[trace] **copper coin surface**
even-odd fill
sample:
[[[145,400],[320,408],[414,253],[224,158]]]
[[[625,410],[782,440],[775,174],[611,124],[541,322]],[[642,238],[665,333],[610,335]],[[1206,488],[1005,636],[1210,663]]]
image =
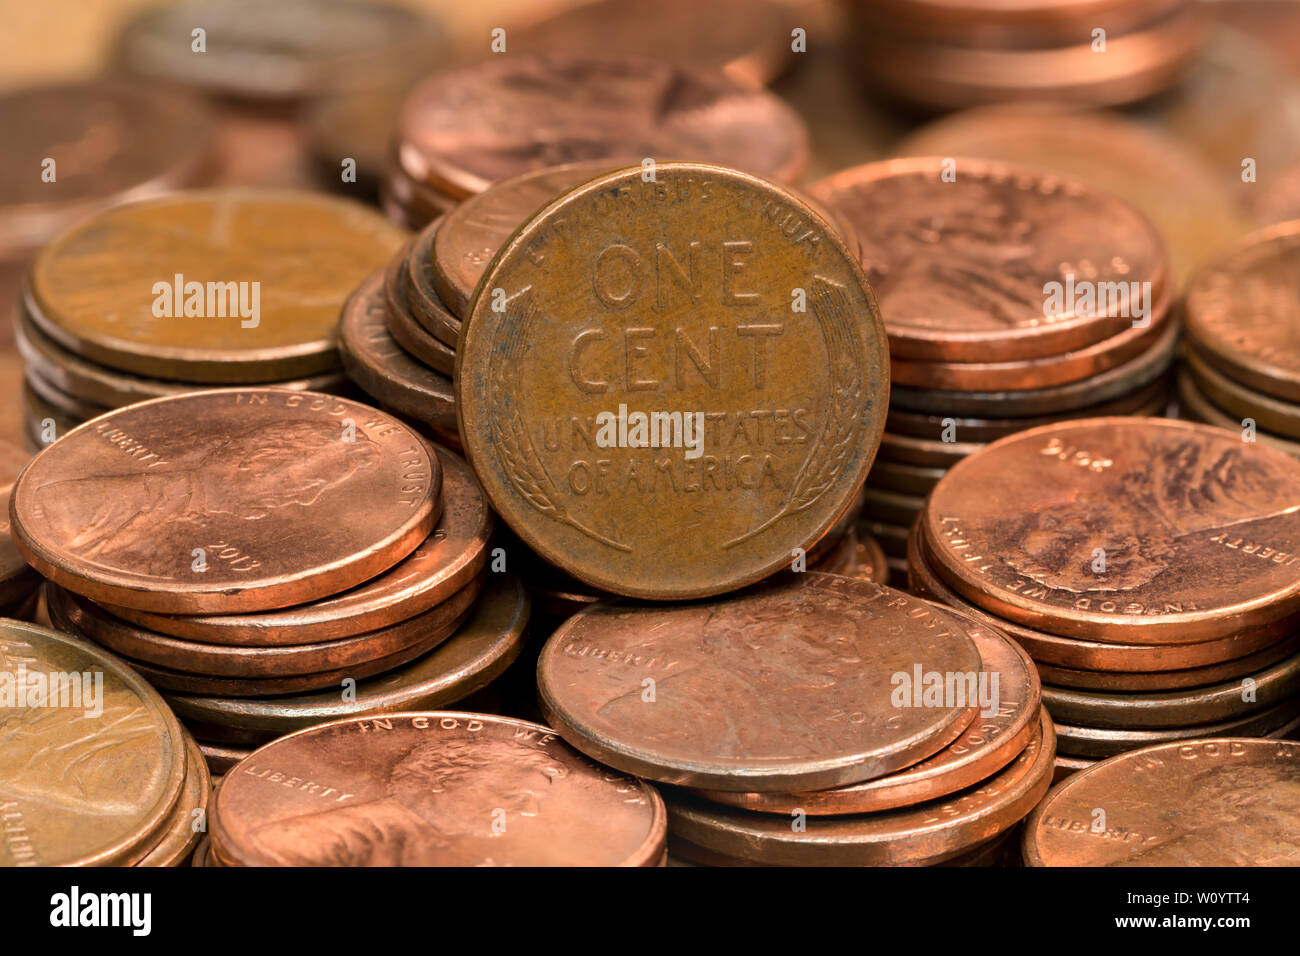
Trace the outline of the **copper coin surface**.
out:
[[[410,243],[385,269],[385,298],[388,308],[386,319],[388,331],[397,344],[420,362],[445,375],[452,375],[455,363],[455,348],[442,341],[425,329],[414,317],[406,286],[406,270]]]
[[[0,710],[0,802],[7,814],[7,838],[0,843],[0,866],[129,865],[144,857],[158,840],[181,796],[186,773],[185,744],[179,724],[156,692],[118,658],[77,639],[39,626],[0,620],[0,669],[11,692],[22,687],[21,699]],[[41,692],[54,676],[55,693]]]
[[[968,618],[952,614],[973,641],[982,661],[978,679],[989,693],[978,714],[955,741],[925,760],[890,774],[850,786],[803,793],[741,793],[711,790],[695,791],[710,801],[753,810],[789,815],[799,809],[813,816],[875,812],[921,803],[973,786],[1002,769],[1023,751],[1038,725],[1040,710],[1039,682],[1033,661],[1007,637]]]
[[[145,856],[136,862],[137,867],[173,867],[182,865],[189,857],[206,830],[206,815],[212,792],[212,781],[207,761],[198,744],[188,733],[183,733],[185,742],[186,770],[184,789],[175,809],[166,832]]]
[[[16,540],[30,562],[45,576],[75,592],[106,603],[165,613],[243,613],[303,603],[352,587],[384,571],[408,555],[431,531],[440,513],[441,467],[426,442],[393,417],[350,400],[314,393],[252,388],[217,390],[154,400],[114,411],[62,437],[29,465],[13,488],[11,514]]]
[[[1219,371],[1203,359],[1197,348],[1189,346],[1183,356],[1187,372],[1199,392],[1226,414],[1242,422],[1249,419],[1255,422],[1261,430],[1294,440],[1300,440],[1300,404],[1278,399],[1240,384]]]
[[[458,343],[461,321],[458,314],[453,314],[441,297],[436,284],[437,279],[433,258],[433,248],[444,217],[440,217],[432,222],[417,234],[407,264],[407,278],[408,298],[413,316],[424,329],[453,349]]]
[[[28,313],[50,339],[90,360],[139,375],[201,383],[266,382],[312,375],[337,367],[336,322],[345,296],[370,272],[388,260],[400,246],[404,235],[372,209],[351,201],[295,191],[226,189],[187,192],[114,207],[66,232],[41,252],[28,280],[36,307]]]
[[[761,579],[787,563],[794,547],[806,549],[830,528],[861,485],[880,439],[888,391],[887,345],[878,309],[854,256],[825,222],[781,189],[735,171],[693,164],[664,163],[648,183],[638,168],[602,177],[551,203],[514,236],[486,272],[462,331],[456,370],[457,410],[468,457],[495,509],[530,548],[588,584],[643,599],[685,599],[717,594]],[[802,289],[806,311],[791,308]]]
[[[940,863],[1006,831],[1030,813],[1049,788],[1055,751],[1052,723],[1045,712],[1039,712],[1037,728],[1022,752],[996,775],[978,785],[918,806],[866,814],[807,819],[803,830],[792,827],[790,819],[708,803],[684,794],[670,793],[668,799],[669,826],[674,840],[681,838],[716,853],[751,862],[781,865],[915,865]]]
[[[1300,866],[1300,742],[1226,738],[1167,744],[1131,752],[1079,771],[1054,790],[1026,823],[1023,845],[1025,863],[1032,866]],[[1100,832],[1093,808],[1105,809]]]
[[[1061,752],[1076,756],[1103,758],[1157,744],[1215,737],[1271,737],[1275,731],[1291,723],[1300,715],[1300,700],[1291,700],[1257,713],[1215,722],[1170,728],[1098,728],[1058,722],[1058,745]]]
[[[402,712],[395,715],[338,720],[292,734],[256,751],[228,774],[214,801],[211,836],[222,857],[240,865],[320,866],[445,865],[530,865],[653,866],[665,852],[665,815],[662,800],[649,785],[590,762],[544,726],[496,716],[450,712]]]
[[[935,570],[959,593],[993,613],[1031,627],[1070,636],[1135,643],[1187,643],[1278,620],[1300,609],[1300,512],[1300,463],[1284,454],[1218,429],[1164,419],[1102,418],[1046,426],[1006,438],[953,466],[930,494],[922,536]]]
[[[1183,644],[1131,644],[1066,637],[1032,629],[991,615],[952,590],[932,569],[921,534],[924,522],[920,521],[910,530],[907,557],[911,589],[918,595],[954,608],[990,626],[1001,628],[1020,644],[1040,664],[1099,672],[1128,672],[1160,673],[1214,665],[1260,652],[1275,645],[1300,629],[1300,618],[1294,615],[1266,625],[1237,630],[1222,638]]]
[[[214,644],[265,646],[311,643],[338,639],[396,624],[432,608],[459,591],[484,568],[493,519],[472,472],[459,456],[435,447],[442,474],[440,519],[428,537],[412,552],[387,571],[347,591],[307,604],[276,611],[245,615],[176,616],[113,606],[106,608],[113,614],[159,633]]]
[[[455,399],[451,379],[417,361],[397,344],[387,326],[388,307],[383,286],[383,272],[376,272],[361,282],[344,304],[339,324],[339,349],[346,372],[358,386],[384,406],[415,420],[454,430],[456,426]]]
[[[652,779],[710,789],[751,792],[823,789],[872,779],[921,761],[957,739],[976,714],[976,701],[957,697],[919,704],[923,673],[966,674],[979,672],[979,653],[961,623],[938,609],[901,592],[856,579],[806,572],[789,581],[708,603],[673,607],[594,606],[567,620],[549,639],[538,661],[538,694],[543,715],[570,743],[604,763]],[[909,681],[916,672],[915,694],[895,693],[901,679]]]
[[[346,699],[336,690],[271,698],[227,698],[168,693],[165,700],[185,721],[200,721],[209,727],[216,726],[278,736],[328,720],[403,710],[444,708],[465,699],[497,678],[518,656],[523,646],[525,626],[529,618],[529,602],[520,580],[512,575],[490,574],[483,591],[466,620],[445,642],[410,663],[357,682],[354,698]]]
[[[0,151],[0,254],[38,248],[98,207],[196,184],[208,170],[212,144],[211,117],[201,104],[180,93],[110,82],[60,85],[13,90],[0,95],[0,128],[6,132]]]
[[[1179,413],[1182,418],[1206,424],[1246,441],[1247,426],[1253,422],[1245,417],[1237,417],[1214,404],[1207,393],[1200,388],[1198,381],[1185,367],[1177,373],[1176,381]],[[1261,428],[1255,428],[1249,440],[1262,446],[1275,449],[1293,457],[1300,457],[1300,442],[1272,433]]]
[[[1153,310],[1168,281],[1163,242],[1148,221],[1126,202],[1099,190],[1034,168],[970,159],[919,158],[891,160],[848,169],[813,184],[811,193],[852,224],[860,240],[863,266],[881,301],[893,358],[935,362],[1005,362],[1040,358],[1086,347],[1119,333],[1137,317],[1143,282],[1148,283],[1147,310]],[[1102,308],[1096,293],[1104,289],[1116,293]],[[1046,284],[1060,283],[1058,301],[1050,300]],[[948,181],[947,162],[954,163],[955,177]],[[1091,305],[1083,291],[1094,288]]]
[[[1300,220],[1257,231],[1218,257],[1197,274],[1188,287],[1185,306],[1187,334],[1207,361],[1247,386],[1293,403],[1300,400],[1300,289],[1294,278],[1300,266]]]
[[[400,114],[397,133],[399,166],[414,180],[431,184],[456,201],[466,198],[497,182],[530,170],[580,161],[631,156],[653,159],[656,164],[679,159],[738,168],[776,182],[796,182],[807,163],[809,146],[806,128],[798,115],[774,94],[741,84],[718,72],[643,58],[587,53],[497,57],[431,77],[413,91]]]

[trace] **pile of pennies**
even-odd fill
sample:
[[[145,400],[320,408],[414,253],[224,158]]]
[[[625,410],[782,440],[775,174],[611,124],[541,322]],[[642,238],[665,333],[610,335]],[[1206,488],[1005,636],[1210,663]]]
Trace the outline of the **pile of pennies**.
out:
[[[1007,3],[996,0],[854,0],[847,4],[857,57],[852,61],[865,80],[886,95],[928,110],[946,110],[1004,101],[1031,100],[1111,106],[1144,101],[1175,85],[1196,59],[1206,36],[1206,17],[1194,0],[1066,0],[1056,3]]]
[[[1296,301],[1277,291],[1292,282],[1300,265],[1300,222],[1288,222],[1248,235],[1197,273],[1187,291],[1185,303],[1186,345],[1177,390],[1183,414],[1192,419],[1235,431],[1300,458],[1300,354],[1295,347]]]
[[[1197,738],[1290,736],[1300,720],[1300,517],[1294,507],[1300,491],[1300,466],[1293,457],[1223,430],[1187,422],[1126,417],[1084,420],[1036,428],[999,441],[955,466],[932,491],[910,539],[909,562],[914,592],[958,609],[1014,637],[1038,664],[1044,704],[1056,722],[1061,771],[1079,770],[1095,760],[1143,747]]]
[[[338,310],[357,280],[388,258],[404,234],[373,210],[349,200],[290,190],[215,189],[182,192],[111,207],[63,232],[41,251],[28,273],[14,322],[25,369],[26,435],[34,450],[42,448],[80,423],[124,405],[202,388],[255,383],[292,389],[334,392],[348,387],[335,344]]]
[[[1058,420],[1120,414],[1142,416],[1163,415],[1169,399],[1168,373],[1179,332],[1171,307],[1176,294],[1162,240],[1147,220],[1126,202],[1090,187],[1026,167],[972,160],[914,158],[891,160],[842,171],[811,186],[812,194],[850,225],[862,251],[863,266],[879,299],[889,335],[891,367],[890,410],[879,452],[866,484],[864,518],[905,581],[908,532],[930,491],[952,466],[1001,437]]]
[[[281,734],[331,717],[458,701],[487,685],[519,654],[528,605],[518,580],[506,574],[484,581],[492,516],[467,465],[383,412],[339,397],[280,389],[248,388],[191,393],[121,408],[62,438],[34,460],[13,490],[14,537],[29,562],[49,579],[46,590],[50,619],[58,628],[117,654],[166,696],[169,704],[218,758],[231,758]]]

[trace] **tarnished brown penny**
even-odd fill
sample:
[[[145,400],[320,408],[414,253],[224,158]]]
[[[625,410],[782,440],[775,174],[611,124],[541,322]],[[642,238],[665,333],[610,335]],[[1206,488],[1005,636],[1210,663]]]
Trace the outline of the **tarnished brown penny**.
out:
[[[1023,840],[1024,860],[1029,866],[1300,866],[1300,840],[1294,823],[1300,815],[1300,742],[1228,738],[1166,744],[1128,753],[1079,771],[1052,792],[1026,823]],[[1105,810],[1099,832],[1094,808]]]
[[[1249,419],[1255,422],[1260,429],[1294,440],[1300,439],[1300,404],[1285,401],[1253,390],[1232,380],[1205,361],[1195,347],[1190,346],[1183,352],[1186,369],[1198,391],[1218,408],[1239,422]]]
[[[673,792],[668,797],[669,826],[675,841],[679,837],[713,852],[743,860],[778,865],[918,865],[940,863],[1011,828],[1029,813],[1050,787],[1055,750],[1052,723],[1045,712],[1040,712],[1037,729],[1022,752],[996,775],[973,787],[918,806],[867,814],[807,819],[803,829],[792,827],[790,821],[774,815],[721,806]]]
[[[1240,629],[1218,639],[1182,644],[1131,644],[1070,638],[1035,630],[992,616],[952,590],[932,569],[921,539],[922,521],[911,528],[908,544],[908,570],[911,589],[919,595],[956,609],[990,626],[1001,628],[1020,644],[1040,664],[1102,672],[1175,672],[1190,668],[1204,667],[1258,653],[1284,640],[1300,628],[1300,619],[1293,615],[1264,626]]]
[[[861,244],[863,267],[880,298],[893,358],[933,362],[1000,363],[1042,358],[1089,346],[1120,333],[1138,314],[1139,301],[1128,282],[1150,282],[1149,320],[1168,283],[1164,248],[1158,233],[1139,212],[1118,198],[1053,174],[1027,167],[970,159],[917,158],[884,161],[846,170],[813,184],[810,193],[852,224]],[[1090,311],[1079,295],[1066,302],[1067,276],[1082,293],[1084,283],[1121,283],[1116,301]],[[1060,303],[1050,303],[1044,286],[1051,282],[1062,283]],[[955,178],[945,182],[946,162],[955,163]],[[904,382],[939,389],[954,386],[925,382]]]
[[[1294,278],[1300,266],[1300,220],[1257,231],[1221,255],[1195,275],[1186,294],[1185,319],[1188,337],[1195,343],[1200,355],[1229,376],[1254,389],[1291,402],[1300,401],[1300,294]]]
[[[530,548],[585,582],[616,593],[651,599],[681,599],[713,595],[756,581],[786,564],[794,548],[806,549],[832,526],[865,478],[883,426],[888,384],[885,334],[870,290],[853,255],[826,223],[786,192],[742,173],[697,164],[663,163],[650,183],[635,169],[604,176],[558,199],[541,211],[502,248],[481,282],[456,353],[457,410],[468,457],[496,510]],[[619,413],[681,414],[679,431],[653,447],[616,435]],[[803,289],[807,311],[791,310],[794,289]],[[701,422],[691,458],[686,427]]]
[[[206,644],[149,632],[114,617],[93,603],[54,586],[46,590],[52,620],[66,621],[96,642],[136,662],[146,662],[158,667],[215,677],[256,678],[289,677],[350,668],[393,656],[417,644],[427,650],[432,640],[448,638],[477,597],[482,585],[477,577],[445,601],[409,620],[360,635],[308,644],[260,647]]]
[[[59,697],[28,698],[0,711],[0,804],[7,815],[7,839],[0,843],[0,866],[130,865],[144,857],[159,840],[181,795],[186,773],[185,745],[179,723],[154,690],[116,657],[69,636],[39,626],[8,620],[0,622],[0,667],[11,687],[37,688],[30,679],[42,674],[48,688],[50,675],[55,674]]]
[[[72,224],[111,202],[142,198],[171,189],[194,185],[207,171],[212,143],[211,117],[201,104],[178,92],[138,87],[122,83],[98,82],[10,90],[0,97],[0,128],[6,132],[0,151],[0,253],[7,255],[40,247]]]
[[[188,733],[182,732],[185,741],[186,773],[184,788],[173,813],[170,825],[160,841],[134,865],[144,867],[176,867],[185,863],[206,830],[206,815],[212,792],[212,781],[207,761],[198,744]]]
[[[824,789],[879,777],[927,758],[958,738],[977,713],[974,701],[944,700],[933,706],[914,706],[911,696],[894,701],[891,674],[978,672],[979,652],[961,624],[938,609],[901,592],[856,579],[806,572],[783,582],[708,603],[669,608],[598,604],[569,619],[550,637],[538,661],[538,695],[543,714],[564,738],[602,763],[663,782],[742,792]]]
[[[469,67],[438,73],[413,90],[398,119],[398,164],[413,180],[430,184],[458,202],[493,184],[533,169],[587,160],[633,156],[662,162],[686,160],[738,168],[776,182],[796,182],[808,160],[808,135],[800,116],[773,94],[741,84],[718,72],[649,59],[585,52],[580,53],[489,58]]]
[[[345,370],[357,385],[385,407],[419,421],[454,430],[456,426],[455,399],[451,380],[414,359],[395,342],[387,326],[387,307],[382,271],[373,273],[358,286],[345,302],[339,322],[339,350]]]
[[[1198,688],[1158,692],[1135,692],[1109,693],[1046,686],[1043,690],[1044,703],[1056,719],[1072,724],[1125,729],[1175,727],[1226,720],[1268,709],[1295,695],[1300,685],[1300,656],[1293,655],[1240,679]]]
[[[1214,404],[1198,384],[1197,379],[1184,367],[1178,371],[1176,380],[1179,413],[1182,418],[1207,424],[1246,441],[1248,419],[1235,417]],[[1300,443],[1260,428],[1253,428],[1251,441],[1259,445],[1275,449],[1293,457],[1300,457]]]
[[[804,793],[740,793],[711,790],[696,790],[697,795],[718,803],[788,816],[798,810],[813,816],[877,812],[932,800],[980,783],[1014,760],[1025,748],[1038,725],[1040,709],[1039,683],[1033,660],[1005,636],[956,613],[952,617],[964,626],[982,658],[979,679],[985,682],[989,701],[955,741],[925,760],[885,776],[850,786]]]
[[[325,721],[351,716],[407,710],[443,708],[459,702],[492,683],[518,656],[524,643],[524,632],[529,616],[529,602],[520,580],[512,575],[492,574],[469,616],[452,636],[427,654],[403,666],[357,682],[354,698],[346,699],[336,690],[290,697],[264,698],[237,698],[168,694],[165,700],[185,720],[260,734],[278,736]]]
[[[891,406],[927,413],[989,417],[1050,415],[1077,410],[1119,398],[1164,376],[1173,360],[1179,336],[1179,323],[1166,321],[1158,338],[1148,349],[1129,361],[1084,379],[1052,388],[984,392],[950,391],[902,386],[891,383]]]
[[[431,531],[440,513],[441,468],[428,445],[409,428],[387,414],[346,399],[314,393],[252,388],[215,390],[155,400],[118,409],[62,437],[29,465],[13,488],[11,514],[16,542],[34,567],[69,590],[106,603],[165,613],[242,613],[300,604],[362,583],[404,559]]]
[[[1098,728],[1059,723],[1058,740],[1061,751],[1071,755],[1095,758],[1102,758],[1161,743],[1215,737],[1264,737],[1295,720],[1300,714],[1300,700],[1291,700],[1255,714],[1214,722],[1175,728]]]
[[[153,631],[212,644],[263,646],[302,644],[334,640],[396,624],[432,608],[459,591],[484,568],[494,519],[470,470],[459,456],[435,447],[442,474],[440,519],[431,534],[410,554],[387,571],[350,590],[307,604],[270,612],[246,615],[175,616],[113,606],[107,608],[111,613]]]
[[[1221,637],[1233,631],[1278,620],[1300,610],[1300,510],[1300,463],[1286,455],[1218,429],[1165,419],[1101,418],[1041,427],[1001,440],[953,466],[929,496],[923,539],[934,568],[956,592],[995,614],[1035,628],[1069,636],[1134,643],[1184,643]]]
[[[114,207],[73,228],[43,250],[29,277],[35,308],[28,313],[56,343],[90,360],[139,375],[204,383],[264,382],[313,375],[338,366],[335,346],[337,315],[345,296],[371,271],[383,265],[399,248],[404,235],[373,210],[348,200],[292,191],[228,189],[190,192]]]
[[[663,801],[648,784],[601,767],[574,751],[545,726],[497,716],[434,711],[339,720],[294,733],[256,751],[226,776],[212,807],[212,838],[223,859],[243,865],[317,866],[446,865],[539,865],[644,866],[657,864],[664,851],[666,828]]]

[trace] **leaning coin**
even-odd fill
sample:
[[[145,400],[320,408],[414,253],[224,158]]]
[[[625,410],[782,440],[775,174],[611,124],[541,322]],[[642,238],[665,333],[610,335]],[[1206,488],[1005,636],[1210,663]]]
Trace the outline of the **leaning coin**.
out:
[[[666,831],[663,801],[649,785],[597,765],[571,749],[545,726],[502,717],[458,712],[402,712],[386,716],[353,718],[323,724],[286,736],[258,750],[228,774],[214,801],[211,835],[222,859],[241,865],[316,866],[447,865],[520,865],[655,866],[664,853]]]
[[[149,401],[115,410],[66,435],[31,462],[13,488],[11,514],[16,540],[33,567],[71,591],[108,603],[167,613],[232,613],[265,610],[318,599],[373,578],[407,556],[432,530],[440,511],[441,468],[425,441],[393,417],[350,400],[314,393],[252,388],[205,391]]]
[[[1023,846],[1025,863],[1032,866],[1300,866],[1300,845],[1295,836],[1295,822],[1300,816],[1300,742],[1227,738],[1164,744],[1128,753],[1079,771],[1055,789],[1026,822]],[[1092,812],[1094,807],[1104,810],[1104,819]]]

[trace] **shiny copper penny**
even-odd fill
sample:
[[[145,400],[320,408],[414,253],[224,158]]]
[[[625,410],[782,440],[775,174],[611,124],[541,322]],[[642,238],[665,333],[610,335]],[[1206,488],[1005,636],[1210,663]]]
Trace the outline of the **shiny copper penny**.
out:
[[[144,662],[163,668],[215,677],[256,678],[291,677],[364,665],[378,659],[387,658],[413,646],[426,647],[435,634],[446,640],[481,591],[481,580],[476,578],[441,604],[406,621],[364,634],[311,644],[258,647],[206,644],[153,633],[114,617],[93,603],[54,586],[46,591],[52,620],[70,623],[80,633],[135,662]]]
[[[641,866],[657,864],[665,846],[665,812],[657,792],[642,782],[591,763],[543,726],[497,716],[450,712],[403,712],[396,715],[339,720],[291,734],[255,752],[228,774],[214,801],[211,836],[223,859],[242,865],[319,866],[444,865],[538,865]]]
[[[1193,689],[1143,693],[1139,692],[1111,693],[1051,687],[1043,688],[1044,703],[1057,719],[1073,724],[1124,729],[1176,727],[1224,720],[1265,710],[1295,696],[1300,688],[1300,655],[1293,655],[1240,679]]]
[[[424,441],[393,417],[350,400],[320,394],[250,388],[191,393],[120,408],[66,435],[35,459],[15,484],[10,509],[17,543],[34,567],[69,590],[106,603],[165,613],[242,613],[303,603],[352,587],[390,568],[409,554],[431,531],[440,513],[441,467]]]
[[[529,599],[519,579],[512,575],[490,574],[482,594],[465,621],[443,644],[405,665],[357,682],[355,694],[346,700],[337,689],[295,696],[270,698],[226,698],[169,693],[166,698],[172,709],[186,721],[200,721],[209,729],[215,726],[262,735],[279,736],[332,719],[405,710],[443,708],[461,701],[485,687],[504,672],[520,653],[529,616]]]
[[[738,172],[694,164],[663,163],[656,167],[656,182],[644,182],[639,168],[602,177],[558,199],[532,219],[500,252],[479,286],[457,353],[457,409],[468,456],[495,509],[530,548],[588,584],[618,593],[652,599],[683,599],[717,594],[758,580],[785,565],[795,547],[806,549],[829,530],[863,482],[883,425],[888,381],[884,328],[856,259],[824,221],[779,188]],[[654,435],[617,430],[617,416],[634,414],[657,421]],[[805,291],[806,312],[791,310],[792,288]],[[684,416],[675,438],[661,427],[678,411]],[[688,421],[695,431],[694,450],[686,447]]]
[[[232,189],[191,192],[114,207],[73,228],[43,250],[29,277],[35,308],[28,313],[48,337],[90,360],[139,375],[204,383],[264,382],[313,375],[336,367],[335,339],[337,316],[345,297],[367,273],[381,266],[399,248],[403,235],[374,211],[351,201],[292,191]]]
[[[493,521],[474,476],[462,459],[444,449],[435,448],[442,472],[442,513],[433,531],[414,551],[387,571],[350,590],[307,604],[270,612],[244,615],[175,616],[113,606],[107,608],[111,613],[155,632],[212,644],[266,646],[313,643],[334,640],[397,624],[434,607],[458,592],[485,567]]]
[[[963,626],[980,654],[981,666],[976,678],[983,690],[981,709],[959,738],[927,759],[894,773],[852,786],[802,793],[740,793],[712,790],[694,791],[700,796],[717,803],[790,816],[796,809],[813,816],[877,812],[925,802],[975,785],[1005,767],[1023,751],[1038,726],[1040,707],[1038,675],[1030,658],[1006,636],[955,613],[951,616]]]
[[[1235,631],[1223,638],[1184,644],[1130,644],[1065,637],[1031,629],[990,615],[955,592],[932,569],[920,536],[924,522],[918,522],[910,531],[908,546],[908,567],[911,589],[918,595],[955,608],[989,626],[1001,628],[1029,652],[1042,669],[1043,664],[1101,672],[1171,672],[1214,665],[1260,652],[1286,639],[1300,628],[1300,619],[1294,615],[1269,624]]]
[[[669,826],[673,835],[716,853],[751,862],[781,865],[922,865],[943,862],[1010,829],[1030,812],[1049,788],[1055,751],[1052,724],[1045,712],[1040,712],[1037,729],[1022,752],[1005,769],[976,786],[918,806],[867,814],[807,819],[803,830],[792,827],[790,819],[712,804],[683,794],[671,793],[668,800]]]
[[[198,744],[189,734],[183,732],[186,757],[186,773],[184,789],[173,813],[170,825],[160,841],[134,865],[144,867],[173,867],[183,865],[189,858],[206,831],[206,815],[212,792],[212,783],[207,761]]]
[[[1258,713],[1226,720],[1174,728],[1095,728],[1058,722],[1059,749],[1064,753],[1093,758],[1102,758],[1161,743],[1216,737],[1265,737],[1294,721],[1300,714],[1300,700],[1290,700]]]
[[[1171,743],[1125,754],[1078,772],[1052,792],[1026,823],[1023,846],[1025,863],[1034,866],[1300,866],[1300,838],[1295,831],[1300,812],[1300,743],[1229,738]],[[1104,818],[1094,813],[1094,807],[1104,810]]]
[[[593,606],[565,622],[549,639],[538,661],[538,695],[546,720],[573,745],[610,766],[663,782],[742,792],[822,789],[876,778],[925,759],[957,739],[976,714],[975,701],[941,700],[934,706],[916,706],[912,697],[896,697],[891,675],[920,672],[965,673],[979,671],[978,651],[961,624],[938,609],[897,591],[857,579],[807,572],[787,581],[708,603],[673,607]]]
[[[586,160],[633,156],[656,161],[689,160],[737,168],[777,182],[795,182],[807,164],[808,138],[802,120],[775,95],[736,82],[721,73],[649,59],[585,52],[569,54],[493,57],[466,68],[438,73],[413,90],[398,120],[399,165],[411,179],[430,184],[457,201],[529,170]]]
[[[1300,609],[1300,512],[1300,463],[1281,453],[1217,429],[1164,419],[1102,418],[1046,426],[1004,439],[953,466],[930,495],[922,536],[934,568],[953,589],[990,612],[1037,629],[1077,637],[1133,643],[1172,644],[1219,638],[1233,631],[1277,621]]]
[[[1295,274],[1300,265],[1300,222],[1289,222],[1253,233],[1203,268],[1189,284],[1185,308],[1186,332],[1204,358],[1232,378],[1256,390],[1292,402],[1300,401],[1300,342],[1295,331],[1300,311],[1300,290],[1296,289]]]
[[[160,838],[181,796],[186,773],[185,743],[178,722],[154,690],[116,657],[65,634],[7,619],[0,623],[0,668],[8,699],[0,713],[0,801],[6,815],[6,839],[0,843],[0,866],[130,865],[146,856]]]
[[[886,160],[849,169],[815,183],[810,192],[853,225],[861,243],[863,268],[880,297],[894,359],[994,363],[1038,359],[1091,346],[1128,328],[1143,300],[1152,311],[1168,283],[1165,253],[1159,235],[1139,212],[1117,197],[1034,168],[970,159],[955,160],[955,179],[947,182],[943,158]],[[1101,308],[1083,298],[1084,283],[1115,283],[1116,298]],[[1140,301],[1130,283],[1149,283],[1149,297]],[[1059,301],[1050,301],[1045,285],[1061,283]],[[933,388],[955,387],[936,382],[901,382]],[[1061,382],[994,387],[1033,388]]]
[[[358,386],[384,406],[419,421],[454,430],[456,426],[455,401],[451,380],[414,359],[395,342],[387,326],[388,308],[383,286],[383,272],[376,272],[364,280],[345,302],[339,322],[339,350],[346,372]]]

